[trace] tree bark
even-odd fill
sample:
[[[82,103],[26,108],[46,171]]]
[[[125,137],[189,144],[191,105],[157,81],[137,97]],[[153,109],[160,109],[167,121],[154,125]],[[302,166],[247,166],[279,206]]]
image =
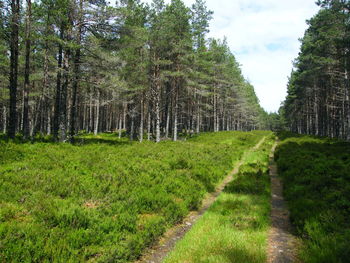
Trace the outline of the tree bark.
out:
[[[94,135],[96,136],[98,132],[100,112],[100,92],[98,89],[97,92],[96,107],[95,120]]]
[[[178,89],[176,86],[174,93],[175,91],[174,98],[174,112],[173,129],[173,141],[177,141],[178,138],[176,137],[178,136],[177,132],[178,128]]]
[[[80,78],[80,61],[81,51],[80,47],[81,43],[82,31],[83,17],[82,19],[83,5],[83,0],[79,0],[79,12],[78,16],[79,16],[77,28],[76,43],[78,47],[75,53],[74,60],[74,76],[72,88],[72,96],[70,120],[70,136],[72,141],[74,139],[73,138],[75,134],[76,116],[77,108],[77,94],[78,86]]]
[[[3,125],[2,129],[4,134],[6,133],[7,117],[7,110],[5,105],[4,105],[2,110],[3,110],[2,116],[3,120]]]
[[[148,113],[147,128],[147,140],[150,141],[151,137],[151,114],[149,110],[148,109]]]
[[[26,24],[25,33],[25,39],[26,37],[25,44],[25,65],[24,80],[23,113],[23,134],[24,138],[28,138],[30,134],[29,125],[29,96],[30,78],[29,80],[30,74],[30,63],[31,35],[31,0],[26,0],[27,4]]]
[[[144,96],[143,93],[141,98],[140,113],[140,123],[139,138],[140,136],[139,140],[142,144],[143,140],[144,126]]]
[[[61,108],[61,85],[62,71],[63,51],[63,47],[61,43],[62,42],[59,42],[58,47],[58,56],[57,67],[56,88],[55,109],[54,116],[53,131],[53,135],[56,140],[58,139],[59,126],[60,122]],[[62,23],[60,30],[60,40],[62,40],[63,42],[64,32],[64,26]]]
[[[70,68],[69,62],[70,52],[71,54],[70,48],[66,48],[64,55],[63,63],[64,75],[63,74],[64,82],[61,89],[60,116],[59,124],[60,136],[60,142],[62,142],[66,141],[67,137],[67,101],[68,97],[69,75],[69,66]]]
[[[121,139],[122,135],[122,117],[120,112],[119,117],[119,128],[118,126],[119,130],[119,133],[118,138]]]
[[[17,123],[17,96],[18,74],[18,61],[19,49],[18,45],[19,39],[19,26],[20,4],[20,0],[11,0],[11,10],[12,14],[11,21],[10,49],[10,74],[9,78],[10,82],[9,84],[10,100],[9,114],[8,131],[8,135],[10,138],[14,138],[16,133]]]

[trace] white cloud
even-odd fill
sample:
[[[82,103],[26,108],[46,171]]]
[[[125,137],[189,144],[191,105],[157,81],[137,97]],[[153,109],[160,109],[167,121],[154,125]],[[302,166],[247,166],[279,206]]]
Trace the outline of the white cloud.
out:
[[[298,55],[300,43],[298,39],[302,37],[307,26],[305,20],[310,18],[317,12],[318,8],[315,4],[315,0],[207,0],[207,5],[210,10],[214,11],[214,15],[211,23],[209,37],[222,38],[226,35],[229,46],[241,65],[244,76],[253,84],[262,106],[268,111],[277,111],[286,94],[286,90],[287,80],[292,68],[292,60]],[[186,5],[190,6],[196,1],[192,0],[184,0]]]

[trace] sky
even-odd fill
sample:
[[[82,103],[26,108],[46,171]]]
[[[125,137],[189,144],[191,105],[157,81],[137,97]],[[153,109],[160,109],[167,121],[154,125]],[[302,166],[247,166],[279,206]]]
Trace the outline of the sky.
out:
[[[229,47],[241,65],[242,72],[244,76],[254,87],[262,107],[269,112],[277,112],[286,95],[288,78],[292,69],[292,62],[298,55],[300,44],[299,38],[302,38],[307,27],[306,20],[310,18],[317,13],[318,8],[314,0],[206,0],[207,7],[214,12],[210,25],[210,32],[208,36],[222,39],[226,36]],[[187,6],[191,6],[196,0],[183,0]],[[144,0],[144,2],[151,2],[151,0]]]

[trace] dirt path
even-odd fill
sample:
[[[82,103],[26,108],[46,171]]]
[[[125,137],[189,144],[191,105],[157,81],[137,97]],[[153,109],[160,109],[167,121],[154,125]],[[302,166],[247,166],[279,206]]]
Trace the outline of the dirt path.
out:
[[[277,172],[277,166],[273,158],[275,149],[277,145],[276,142],[270,155],[270,166],[269,164],[271,183],[271,192],[272,196],[271,203],[271,228],[269,232],[267,258],[268,256],[268,263],[293,263],[300,262],[297,258],[297,240],[292,234],[292,229],[289,218],[289,211],[288,211],[282,194],[283,186]]]
[[[184,218],[183,223],[177,225],[167,231],[155,246],[147,250],[140,260],[139,260],[134,263],[161,263],[167,255],[174,247],[177,241],[183,238],[196,222],[208,209],[215,201],[219,195],[223,190],[227,184],[233,180],[233,176],[238,173],[240,167],[243,163],[246,155],[249,151],[258,149],[262,144],[266,140],[264,136],[252,149],[247,151],[242,157],[240,161],[235,166],[235,167],[222,182],[216,189],[215,192],[207,194],[202,203],[201,208],[197,211],[191,211],[188,216]]]

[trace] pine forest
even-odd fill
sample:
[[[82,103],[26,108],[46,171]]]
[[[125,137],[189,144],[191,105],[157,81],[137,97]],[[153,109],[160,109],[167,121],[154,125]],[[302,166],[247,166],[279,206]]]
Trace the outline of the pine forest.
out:
[[[11,137],[20,132],[26,139],[37,134],[52,135],[55,140],[64,141],[71,139],[81,131],[97,133],[101,132],[126,131],[131,140],[147,138],[158,142],[163,138],[171,138],[176,141],[179,133],[193,134],[202,131],[248,130],[263,128],[264,111],[260,106],[253,87],[242,75],[239,65],[224,39],[206,39],[212,12],[208,11],[203,1],[197,1],[190,9],[180,0],[166,4],[161,0],[154,1],[150,6],[137,1],[120,1],[117,6],[112,6],[104,1],[47,0],[30,2],[2,1],[1,30],[1,123],[2,131]]]
[[[0,263],[77,263],[349,263],[350,252],[350,0],[297,0],[293,1],[219,0],[22,0],[0,0]]]

